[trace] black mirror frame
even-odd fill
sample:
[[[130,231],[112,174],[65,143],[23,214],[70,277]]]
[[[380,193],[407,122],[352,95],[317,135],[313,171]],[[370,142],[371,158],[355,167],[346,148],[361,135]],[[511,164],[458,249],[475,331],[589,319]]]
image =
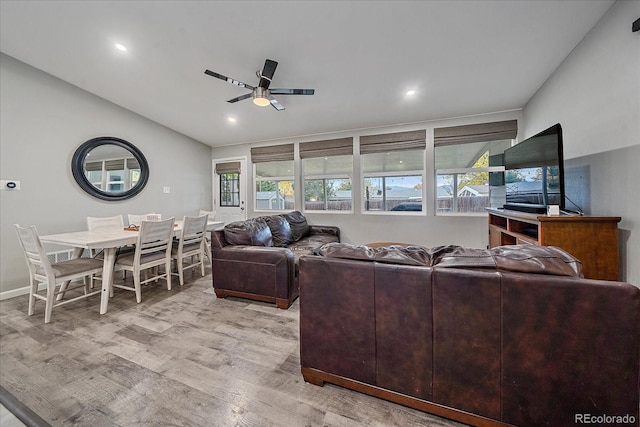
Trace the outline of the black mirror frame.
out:
[[[146,159],[139,149],[129,142],[117,137],[98,137],[87,141],[80,145],[73,155],[71,166],[72,173],[76,181],[83,190],[89,194],[100,199],[110,201],[116,201],[125,200],[133,197],[142,191],[146,185],[149,175],[149,167]],[[140,178],[134,187],[122,193],[112,194],[99,189],[89,182],[84,172],[84,162],[87,154],[93,149],[102,145],[114,145],[119,146],[132,153],[139,163],[141,170]]]

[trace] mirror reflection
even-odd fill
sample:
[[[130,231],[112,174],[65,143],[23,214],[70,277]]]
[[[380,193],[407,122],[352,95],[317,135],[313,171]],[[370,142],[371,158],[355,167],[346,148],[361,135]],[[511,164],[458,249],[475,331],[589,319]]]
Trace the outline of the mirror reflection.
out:
[[[84,172],[87,179],[95,188],[110,193],[121,193],[129,190],[140,182],[141,171],[140,164],[133,154],[124,148],[115,145],[105,144],[95,148],[86,154],[84,165]]]
[[[78,183],[87,193],[104,200],[120,200],[129,198],[140,192],[148,180],[148,165],[142,153],[130,143],[119,138],[111,137],[100,137],[88,141],[81,145],[75,152],[72,163],[72,170],[74,177]]]

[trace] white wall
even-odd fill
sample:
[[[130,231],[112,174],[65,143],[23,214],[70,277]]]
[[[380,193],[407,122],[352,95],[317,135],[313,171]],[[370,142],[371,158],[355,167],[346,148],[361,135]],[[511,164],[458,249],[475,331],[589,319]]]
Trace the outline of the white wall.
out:
[[[513,111],[464,118],[433,121],[399,126],[335,133],[302,138],[273,141],[263,145],[294,143],[353,136],[357,147],[361,135],[397,132],[426,129],[427,137],[426,164],[427,215],[362,214],[361,209],[361,199],[354,199],[354,213],[305,213],[311,224],[340,226],[341,232],[341,241],[359,244],[378,241],[405,242],[419,244],[430,247],[447,244],[455,244],[484,249],[488,243],[488,229],[486,216],[435,216],[435,173],[433,163],[433,128],[514,119],[521,120],[521,111]],[[253,180],[253,170],[250,161],[250,153],[251,143],[237,146],[221,147],[214,147],[212,151],[213,159],[246,156],[249,161],[249,169],[245,176],[248,180],[247,213],[248,217],[252,217],[267,214],[263,212],[256,212],[254,207]],[[353,194],[362,194],[358,156],[354,154],[354,163]],[[302,192],[296,192],[296,207],[302,211]],[[300,182],[300,161],[296,159],[296,182]]]
[[[134,213],[158,212],[166,217],[197,213],[199,208],[211,208],[211,147],[193,140],[5,55],[0,53],[0,178],[21,181],[21,191],[0,191],[0,296],[10,296],[28,284],[27,270],[13,224],[29,225],[35,224],[41,234],[45,234],[86,229],[86,216],[106,216],[120,214]],[[149,181],[143,192],[128,201],[116,202],[101,201],[83,192],[73,179],[70,166],[73,153],[81,143],[98,136],[113,136],[125,139],[140,149],[148,160],[150,171]],[[166,185],[171,188],[170,194],[163,194],[162,190]]]
[[[583,180],[578,186],[587,193],[579,198],[587,203],[587,212],[592,215],[621,216],[622,220],[619,225],[623,280],[640,286],[640,217],[640,195],[638,169],[640,162],[640,32],[631,33],[632,22],[640,17],[640,2],[618,0],[524,107],[524,137],[530,136],[558,122],[563,126],[565,162],[570,176]],[[579,172],[572,174],[572,168]]]

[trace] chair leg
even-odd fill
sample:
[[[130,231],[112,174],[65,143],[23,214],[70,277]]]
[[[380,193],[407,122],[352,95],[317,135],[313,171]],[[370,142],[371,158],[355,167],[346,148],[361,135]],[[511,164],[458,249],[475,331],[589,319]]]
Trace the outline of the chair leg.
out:
[[[89,293],[90,291],[90,287],[92,287],[93,282],[91,278],[92,278],[92,275],[88,276],[83,277],[84,291],[84,293],[85,295]]]
[[[184,282],[183,258],[182,257],[178,257],[177,260],[177,266],[179,278],[180,286],[183,286]]]
[[[141,272],[139,271],[134,271],[133,273],[134,285],[137,303],[141,303],[141,289],[140,276]]]
[[[51,319],[53,306],[55,298],[55,282],[48,280],[47,283],[46,306],[45,304],[45,324],[50,323]]]
[[[210,264],[212,264],[212,257],[211,248],[209,244],[205,241],[204,243],[206,255],[208,259]]]
[[[201,276],[204,277],[205,275],[204,257],[202,253],[198,255],[199,263],[200,261],[201,271]]]
[[[167,290],[171,290],[171,260],[169,259],[165,264],[165,270],[167,285]],[[155,267],[158,268],[160,267]]]
[[[33,315],[35,302],[36,298],[34,296],[36,292],[37,294],[39,282],[34,278],[31,279],[30,290],[29,299],[28,310],[28,314],[29,316]]]

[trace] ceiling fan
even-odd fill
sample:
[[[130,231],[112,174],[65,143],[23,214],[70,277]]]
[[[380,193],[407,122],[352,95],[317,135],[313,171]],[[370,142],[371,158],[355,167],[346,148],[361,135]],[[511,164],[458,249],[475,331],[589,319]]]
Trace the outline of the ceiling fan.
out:
[[[249,89],[253,92],[228,100],[229,104],[253,97],[254,104],[261,106],[265,106],[272,105],[276,110],[281,111],[285,109],[277,100],[273,95],[314,95],[314,89],[286,89],[282,88],[276,89],[269,89],[271,82],[277,66],[278,62],[266,58],[262,71],[255,71],[259,81],[257,88],[242,82],[209,70],[205,70],[205,74],[224,80],[232,84]]]

